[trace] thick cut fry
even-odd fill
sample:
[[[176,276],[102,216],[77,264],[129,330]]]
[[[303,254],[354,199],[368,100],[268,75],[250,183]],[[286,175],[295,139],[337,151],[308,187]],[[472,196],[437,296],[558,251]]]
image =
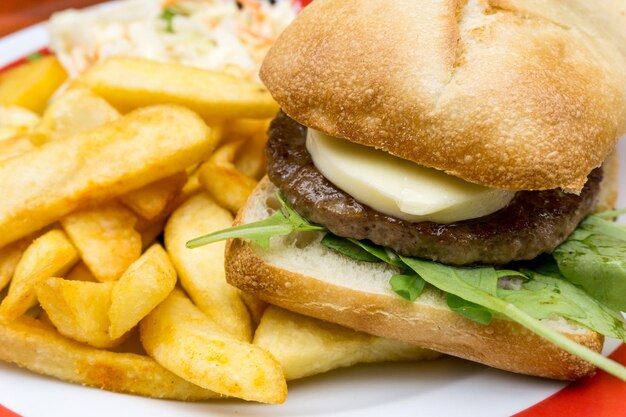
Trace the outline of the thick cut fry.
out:
[[[45,111],[38,127],[38,131],[42,132],[51,140],[57,140],[64,139],[84,131],[99,127],[120,117],[120,113],[102,98],[85,88],[76,87],[68,90],[52,102],[52,103]]]
[[[234,119],[225,121],[224,124],[222,143],[230,142],[240,140],[243,138],[250,137],[261,134],[261,135],[265,135],[269,127],[271,119]]]
[[[0,165],[0,187],[4,196],[0,201],[0,247],[29,234],[55,221],[76,209],[112,198],[174,174],[203,159],[213,148],[215,139],[205,124],[192,112],[177,106],[156,106],[141,109],[105,126],[82,133],[65,140],[47,143],[35,150],[11,159]]]
[[[208,161],[201,166],[198,172],[200,182],[210,195],[222,206],[235,213],[244,205],[248,197],[258,182],[238,171],[234,163],[237,152],[245,143],[242,141],[225,144],[221,147],[212,155]]]
[[[120,337],[132,328],[170,294],[176,283],[176,273],[167,254],[161,245],[156,244],[151,247],[135,262],[127,270],[113,288],[110,308],[108,313],[110,322],[109,333],[110,337],[114,339]]]
[[[259,180],[266,174],[267,168],[265,153],[267,138],[266,134],[264,133],[250,137],[240,149],[234,161],[237,170],[248,177]]]
[[[232,224],[233,218],[228,212],[220,207],[204,193],[191,198],[174,212],[167,223],[165,231],[165,245],[178,274],[181,284],[194,302],[208,317],[239,340],[250,341],[252,333],[249,313],[239,295],[239,291],[226,282],[224,268],[224,242],[208,245],[194,249],[185,248],[186,242],[192,238],[228,227]]]
[[[98,283],[82,281],[74,281],[52,277],[40,281],[36,287],[37,298],[51,321],[59,332],[65,336],[98,348],[110,348],[120,344],[123,340],[110,338],[108,332],[109,324],[108,313],[111,303],[111,294],[115,282]]]
[[[166,223],[166,219],[158,219],[155,221],[150,221],[140,222],[140,227],[135,227],[141,235],[142,245],[142,250],[144,250],[151,246],[163,232]]]
[[[81,75],[78,82],[86,86],[124,112],[144,106],[163,103],[173,103],[183,105],[195,111],[207,120],[213,120],[217,118],[264,118],[273,117],[278,110],[278,106],[265,87],[260,84],[219,73],[177,64],[168,64],[144,59],[116,57],[94,66]]]
[[[218,394],[201,388],[186,381],[163,368],[150,357],[129,353],[118,353],[92,348],[65,338],[36,320],[28,317],[22,317],[16,321],[0,323],[0,360],[16,364],[35,372],[62,380],[112,391],[175,400],[200,400],[220,398]]]
[[[0,162],[7,160],[29,151],[35,149],[35,146],[28,135],[21,135],[0,141]]]
[[[87,267],[84,262],[80,261],[66,274],[65,278],[69,280],[83,281],[94,282],[98,282],[98,281],[91,271]]]
[[[199,181],[198,173],[197,170],[187,176],[188,178],[181,191],[174,201],[173,206],[176,208],[192,197],[202,192],[203,192],[203,188]]]
[[[248,343],[236,340],[204,315],[180,290],[174,290],[167,299],[151,312],[140,324],[140,334],[143,345],[149,355],[166,368],[188,381],[221,394],[253,401],[268,403],[281,403],[285,400],[287,389],[284,377],[276,360],[264,350]]]
[[[271,305],[266,309],[255,334],[254,343],[270,351],[280,363],[287,380],[291,380],[329,371],[336,368],[349,366],[359,363],[424,360],[437,358],[441,354],[402,342],[373,336],[284,310]]]
[[[10,106],[0,105],[0,141],[11,138],[15,136],[27,134],[32,131],[39,122],[39,116],[30,110],[17,106]]]
[[[120,197],[121,201],[139,215],[145,219],[150,220],[154,219],[161,215],[170,203],[175,200],[185,184],[187,180],[187,174],[182,172],[163,179],[126,194]]]
[[[118,202],[110,202],[98,207],[75,212],[61,219],[62,226],[77,248],[84,262],[99,281],[108,281],[117,280],[132,263],[140,257],[142,246],[141,235],[134,228],[137,218],[135,214]]]
[[[10,285],[7,296],[0,305],[0,317],[11,320],[20,316],[36,304],[35,286],[42,280],[52,276],[64,275],[78,260],[78,252],[62,230],[51,230],[35,240],[26,249],[16,267],[15,273]]]
[[[18,263],[27,247],[29,246],[33,239],[26,238],[15,242],[0,249],[0,291],[8,285],[15,272]]]
[[[265,310],[269,304],[266,302],[251,294],[243,292],[240,292],[240,296],[244,303],[248,309],[253,324],[257,327],[260,322],[262,317]]]
[[[51,96],[61,85],[67,79],[67,74],[55,56],[48,56],[14,68],[3,74],[0,78],[0,104],[17,105],[31,110],[38,113],[42,112]]]

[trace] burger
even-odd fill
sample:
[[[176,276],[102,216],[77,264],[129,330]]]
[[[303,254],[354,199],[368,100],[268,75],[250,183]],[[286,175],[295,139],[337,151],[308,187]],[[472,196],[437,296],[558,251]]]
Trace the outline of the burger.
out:
[[[626,231],[613,223],[617,181],[615,144],[626,128],[626,62],[608,29],[576,2],[361,0],[316,0],[286,29],[266,57],[259,75],[282,109],[270,126],[267,149],[268,173],[238,215],[236,227],[190,242],[190,246],[227,238],[226,271],[229,283],[282,308],[380,336],[397,339],[513,372],[566,380],[589,376],[598,366],[626,380],[626,369],[600,356],[604,336],[626,340],[626,328],[620,311],[626,310],[626,273],[618,265],[626,265]]]

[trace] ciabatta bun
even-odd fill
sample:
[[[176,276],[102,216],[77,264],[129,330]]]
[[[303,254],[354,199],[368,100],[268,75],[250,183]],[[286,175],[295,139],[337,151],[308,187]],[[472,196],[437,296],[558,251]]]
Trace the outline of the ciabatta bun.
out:
[[[358,262],[330,250],[320,244],[321,234],[311,232],[272,238],[269,250],[242,240],[229,241],[226,251],[226,276],[231,284],[268,302],[299,313],[379,336],[401,340],[434,350],[513,372],[571,381],[594,372],[592,365],[566,352],[516,323],[501,317],[496,317],[489,326],[484,326],[464,318],[448,309],[442,292],[430,288],[415,302],[409,302],[394,294],[388,283],[390,277],[397,271],[389,265]],[[265,178],[256,189],[236,219],[236,223],[248,223],[268,217],[277,206],[276,187]],[[596,351],[600,351],[603,343],[602,336],[586,328],[562,319],[548,321],[550,325],[574,340]],[[616,184],[610,175],[605,187],[614,191]],[[607,191],[606,196],[615,195]]]
[[[625,36],[620,19],[608,19],[595,3],[587,0],[558,1],[554,0],[425,1],[405,0],[316,0],[284,31],[266,57],[259,75],[286,113],[301,124],[387,152],[486,186],[518,190],[561,189],[580,192],[590,171],[602,163],[626,128],[626,49],[618,41]]]

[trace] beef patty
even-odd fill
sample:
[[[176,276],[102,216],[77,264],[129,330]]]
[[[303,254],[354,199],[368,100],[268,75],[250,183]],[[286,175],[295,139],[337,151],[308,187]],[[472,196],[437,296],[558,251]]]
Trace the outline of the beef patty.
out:
[[[404,256],[426,258],[446,264],[463,265],[480,263],[487,264],[504,264],[511,261],[532,259],[542,253],[550,252],[570,235],[582,219],[592,211],[596,203],[602,176],[602,168],[592,171],[585,186],[580,195],[568,194],[558,190],[518,192],[508,206],[492,214],[479,218],[444,224],[429,222],[412,223],[377,211],[358,202],[352,197],[332,184],[316,169],[306,148],[306,128],[281,112],[271,124],[267,149],[269,179],[281,190],[290,205],[301,215],[312,222],[323,225],[334,234],[359,240],[366,240],[392,249]]]

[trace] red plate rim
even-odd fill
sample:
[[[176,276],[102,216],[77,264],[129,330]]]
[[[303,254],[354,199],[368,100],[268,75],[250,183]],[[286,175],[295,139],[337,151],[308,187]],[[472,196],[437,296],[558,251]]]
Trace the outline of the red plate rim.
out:
[[[514,415],[513,417],[552,417],[556,415],[566,415],[570,417],[620,417],[626,415],[626,383],[610,375],[600,369],[593,377],[586,378],[572,383],[551,396],[534,405]],[[622,344],[610,355],[612,359],[626,366],[626,344]],[[30,54],[1,68],[0,73],[16,67],[30,61],[33,54]],[[0,417],[21,417],[20,415],[0,405]],[[52,53],[48,47],[32,53],[45,56]],[[303,8],[313,0],[300,0],[299,2]]]

